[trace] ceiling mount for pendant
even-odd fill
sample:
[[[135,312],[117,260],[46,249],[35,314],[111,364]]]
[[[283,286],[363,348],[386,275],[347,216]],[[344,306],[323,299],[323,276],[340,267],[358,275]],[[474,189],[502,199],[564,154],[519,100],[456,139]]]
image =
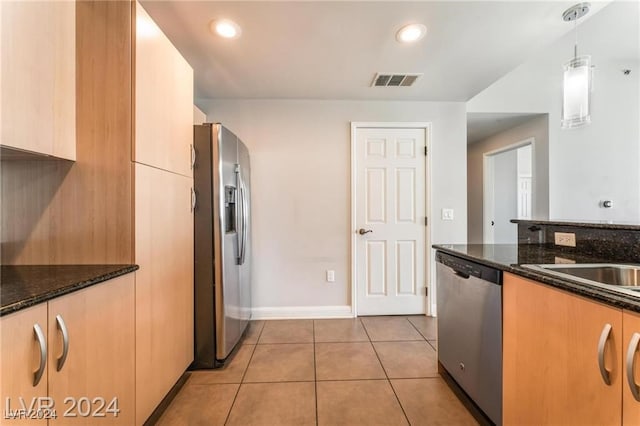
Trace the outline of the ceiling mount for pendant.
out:
[[[568,9],[564,12],[562,16],[564,21],[568,22],[575,21],[579,19],[588,13],[590,9],[590,3],[581,3],[573,6]]]

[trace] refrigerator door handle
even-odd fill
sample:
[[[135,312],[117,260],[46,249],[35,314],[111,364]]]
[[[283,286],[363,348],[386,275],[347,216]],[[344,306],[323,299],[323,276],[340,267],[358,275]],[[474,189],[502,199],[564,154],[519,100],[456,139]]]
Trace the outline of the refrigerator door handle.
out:
[[[248,226],[248,205],[246,197],[246,188],[243,180],[241,178],[240,183],[241,196],[242,208],[242,243],[240,255],[240,265],[245,263],[246,252],[247,238],[248,234],[247,230]]]
[[[242,245],[243,239],[242,235],[243,231],[244,221],[243,217],[244,213],[240,210],[244,208],[242,197],[242,184],[240,170],[240,166],[236,163],[235,171],[236,175],[236,179],[237,195],[240,198],[236,200],[235,207],[236,236],[237,240],[237,245],[236,264],[241,266],[242,262]]]

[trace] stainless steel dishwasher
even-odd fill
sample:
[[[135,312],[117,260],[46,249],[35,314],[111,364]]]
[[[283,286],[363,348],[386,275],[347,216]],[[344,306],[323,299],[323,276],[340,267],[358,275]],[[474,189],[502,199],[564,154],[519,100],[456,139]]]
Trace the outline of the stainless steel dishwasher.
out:
[[[447,372],[495,425],[502,425],[502,271],[498,270],[461,258],[437,250],[436,255],[437,304],[438,324],[438,360]]]

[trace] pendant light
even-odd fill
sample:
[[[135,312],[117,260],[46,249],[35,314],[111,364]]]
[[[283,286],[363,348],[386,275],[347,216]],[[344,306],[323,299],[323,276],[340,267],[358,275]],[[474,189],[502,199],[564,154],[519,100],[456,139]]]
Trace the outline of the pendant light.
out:
[[[591,123],[591,100],[592,74],[591,57],[587,55],[578,56],[577,21],[589,12],[590,7],[590,3],[580,3],[566,10],[562,16],[564,21],[569,22],[574,22],[574,29],[576,37],[574,48],[574,57],[564,65],[563,97],[562,114],[562,128],[566,129],[578,127]]]

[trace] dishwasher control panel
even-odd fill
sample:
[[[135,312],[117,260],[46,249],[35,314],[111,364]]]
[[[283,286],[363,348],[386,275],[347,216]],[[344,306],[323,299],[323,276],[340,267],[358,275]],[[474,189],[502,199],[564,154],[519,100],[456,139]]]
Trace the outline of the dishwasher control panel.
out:
[[[457,274],[468,277],[471,276],[500,285],[502,285],[502,271],[482,265],[466,259],[460,258],[437,250],[436,255],[436,262],[444,264],[454,270]]]

